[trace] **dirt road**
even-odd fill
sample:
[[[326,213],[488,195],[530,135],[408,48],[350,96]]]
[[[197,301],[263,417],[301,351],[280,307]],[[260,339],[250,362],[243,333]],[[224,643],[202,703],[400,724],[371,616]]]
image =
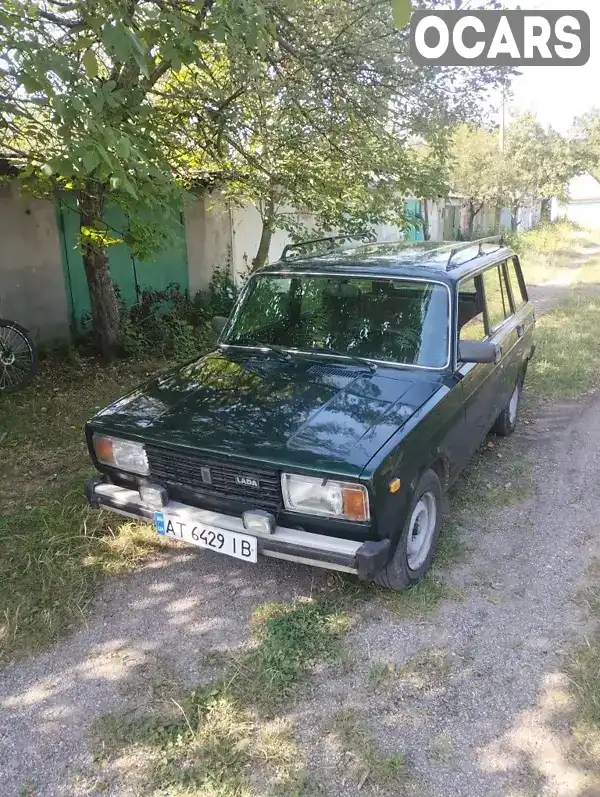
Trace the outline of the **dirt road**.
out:
[[[583,639],[588,627],[584,608],[575,600],[592,557],[600,555],[600,399],[593,394],[575,402],[552,405],[520,427],[514,444],[532,464],[533,496],[514,506],[471,517],[460,530],[469,555],[448,574],[457,594],[425,617],[401,619],[376,602],[361,605],[355,630],[346,638],[352,665],[334,677],[316,675],[310,695],[294,709],[300,739],[316,774],[336,770],[335,751],[323,741],[323,729],[334,711],[342,706],[363,712],[372,733],[384,750],[404,750],[407,766],[406,792],[431,797],[592,797],[589,777],[570,757],[569,712],[564,656]],[[214,676],[205,653],[212,651],[234,651],[247,644],[249,616],[255,604],[313,594],[326,583],[326,575],[306,568],[263,561],[254,567],[208,553],[179,549],[164,553],[136,575],[109,583],[100,593],[84,628],[36,657],[8,665],[0,673],[0,797],[106,794],[115,797],[138,794],[135,783],[117,770],[107,771],[95,760],[88,733],[95,718],[145,699],[158,679],[177,678],[191,684]],[[332,794],[368,794],[369,786],[338,782]],[[382,664],[395,676],[372,683],[373,665]]]

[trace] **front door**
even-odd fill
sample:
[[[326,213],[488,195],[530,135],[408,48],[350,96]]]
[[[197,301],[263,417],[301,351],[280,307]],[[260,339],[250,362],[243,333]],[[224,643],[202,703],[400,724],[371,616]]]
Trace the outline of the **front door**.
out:
[[[519,331],[515,319],[505,262],[490,267],[481,274],[462,281],[459,286],[458,317],[458,340],[489,340],[497,346],[498,358],[496,362],[474,364],[458,363],[458,373],[461,379],[465,402],[466,430],[464,448],[465,458],[470,457],[481,441],[485,437],[508,402],[518,378]]]

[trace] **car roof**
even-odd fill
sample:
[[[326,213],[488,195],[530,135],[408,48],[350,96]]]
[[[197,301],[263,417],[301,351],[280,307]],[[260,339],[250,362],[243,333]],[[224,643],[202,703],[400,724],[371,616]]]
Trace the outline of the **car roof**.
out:
[[[515,253],[497,237],[468,242],[407,242],[373,243],[335,248],[327,252],[304,257],[285,257],[286,251],[295,247],[287,247],[281,260],[260,269],[257,273],[263,274],[274,273],[292,274],[297,273],[353,275],[351,276],[405,277],[432,280],[453,284],[471,274],[475,274],[488,266],[505,259]]]

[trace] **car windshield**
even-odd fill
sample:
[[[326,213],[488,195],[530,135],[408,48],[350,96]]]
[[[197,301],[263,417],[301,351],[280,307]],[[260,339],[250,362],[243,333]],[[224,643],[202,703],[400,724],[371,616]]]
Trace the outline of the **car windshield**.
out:
[[[275,346],[307,352],[341,354],[411,366],[443,369],[449,362],[449,291],[441,284],[402,279],[300,274],[289,276],[264,274],[253,278],[243,299],[236,309],[225,334],[224,344],[243,346]]]

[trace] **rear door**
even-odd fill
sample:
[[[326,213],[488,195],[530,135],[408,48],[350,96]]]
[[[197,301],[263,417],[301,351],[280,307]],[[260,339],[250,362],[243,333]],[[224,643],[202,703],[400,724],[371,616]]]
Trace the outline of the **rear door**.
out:
[[[535,316],[533,305],[529,302],[528,295],[519,260],[517,256],[513,256],[505,263],[508,280],[508,286],[514,313],[514,323],[518,339],[518,344],[515,348],[514,357],[518,364],[517,373],[523,370],[524,362],[530,359],[533,353],[534,343],[534,337]]]
[[[482,275],[485,306],[485,323],[488,339],[496,345],[499,351],[499,361],[495,365],[495,378],[496,386],[489,407],[489,429],[509,401],[517,380],[518,370],[518,352],[515,348],[519,342],[507,275],[506,262],[501,262],[487,269]]]

